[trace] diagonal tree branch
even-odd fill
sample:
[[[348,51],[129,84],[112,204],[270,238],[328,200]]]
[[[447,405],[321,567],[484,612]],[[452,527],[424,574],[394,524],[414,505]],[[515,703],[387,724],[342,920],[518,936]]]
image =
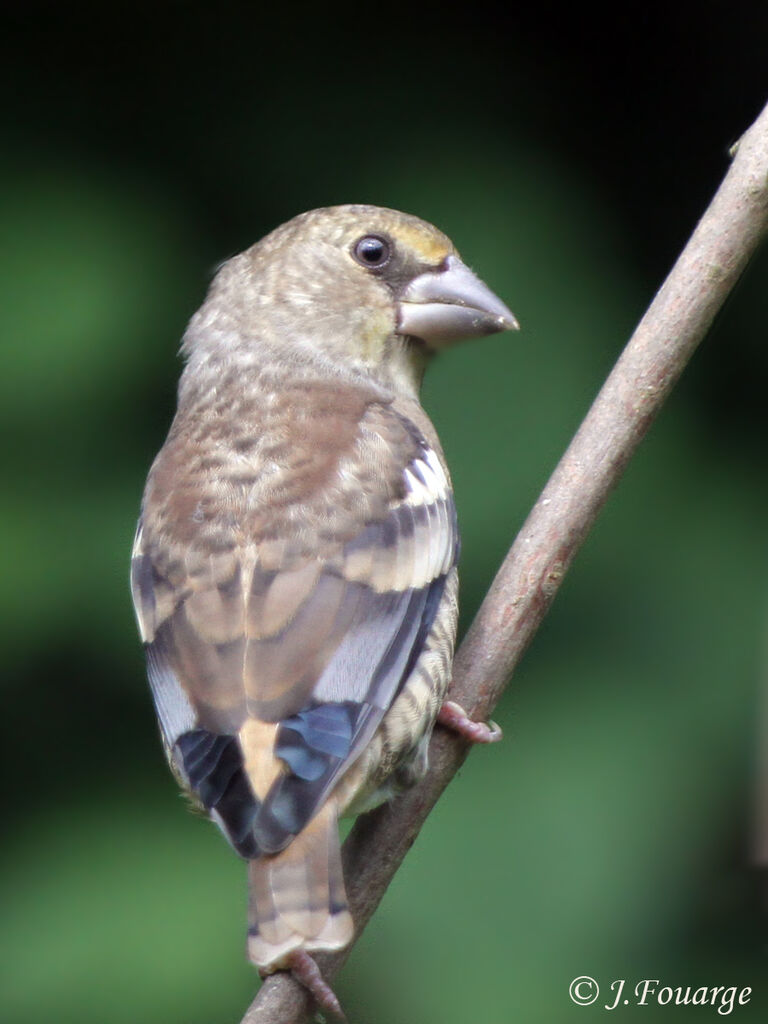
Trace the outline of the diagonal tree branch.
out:
[[[768,229],[768,105],[736,147],[732,166],[669,276],[651,304],[521,530],[500,569],[456,657],[450,698],[462,704],[473,718],[487,719],[548,609],[572,561],[631,456]],[[437,728],[430,745],[430,770],[423,782],[394,802],[358,819],[344,846],[344,866],[349,899],[359,937],[430,811],[467,755],[467,745],[451,733]],[[267,978],[241,1024],[299,1024],[312,1012],[307,992],[285,972]],[[332,979],[346,959],[349,950],[316,958],[325,978]]]

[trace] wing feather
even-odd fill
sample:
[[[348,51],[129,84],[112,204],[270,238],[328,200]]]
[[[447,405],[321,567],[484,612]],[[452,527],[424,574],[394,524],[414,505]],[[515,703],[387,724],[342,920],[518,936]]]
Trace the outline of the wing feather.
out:
[[[262,534],[248,522],[248,506],[226,510],[215,523],[217,550],[206,555],[204,526],[190,537],[188,520],[174,530],[172,494],[163,505],[151,487],[135,545],[132,576],[134,600],[147,651],[149,676],[166,745],[178,770],[244,856],[283,849],[307,823],[338,780],[368,743],[411,671],[424,644],[458,548],[453,494],[439,457],[412,423],[384,405],[369,406],[355,433],[355,448],[340,451],[330,478],[312,495],[285,507],[281,521]],[[202,500],[195,505],[185,491],[183,508],[209,507]],[[303,523],[315,521],[314,535]]]

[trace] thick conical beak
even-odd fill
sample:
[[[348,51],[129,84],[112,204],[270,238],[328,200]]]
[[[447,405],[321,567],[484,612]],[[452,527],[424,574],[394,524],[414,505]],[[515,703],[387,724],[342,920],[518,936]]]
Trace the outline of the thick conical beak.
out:
[[[398,333],[422,339],[430,348],[438,348],[461,339],[486,335],[519,327],[515,317],[504,303],[456,256],[448,256],[443,269],[422,274],[414,279],[402,293],[398,307]]]

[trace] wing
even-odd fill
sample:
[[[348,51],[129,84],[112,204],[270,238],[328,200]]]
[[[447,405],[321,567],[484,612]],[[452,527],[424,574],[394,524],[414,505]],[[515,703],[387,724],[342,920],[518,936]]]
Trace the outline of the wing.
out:
[[[176,768],[244,857],[283,849],[308,822],[341,775],[358,757],[406,680],[424,644],[459,547],[453,498],[441,460],[412,423],[384,404],[367,405],[344,415],[344,425],[325,423],[322,411],[339,421],[339,399],[316,407],[311,429],[314,452],[310,463],[302,456],[302,432],[290,418],[282,430],[294,439],[280,475],[281,488],[254,502],[259,473],[252,474],[248,500],[240,502],[226,486],[223,498],[210,495],[197,476],[178,486],[150,487],[134,550],[133,594],[147,651],[148,672],[165,741]],[[168,510],[180,507],[185,511],[179,522]],[[175,475],[160,468],[160,482]],[[197,531],[188,523],[198,515]]]

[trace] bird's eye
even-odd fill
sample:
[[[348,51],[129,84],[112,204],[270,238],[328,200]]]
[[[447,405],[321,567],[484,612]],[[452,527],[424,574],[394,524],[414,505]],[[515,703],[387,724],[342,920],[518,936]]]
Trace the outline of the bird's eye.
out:
[[[360,264],[371,269],[380,269],[388,263],[391,255],[390,245],[382,236],[368,235],[363,237],[356,242],[353,249],[353,255]]]

